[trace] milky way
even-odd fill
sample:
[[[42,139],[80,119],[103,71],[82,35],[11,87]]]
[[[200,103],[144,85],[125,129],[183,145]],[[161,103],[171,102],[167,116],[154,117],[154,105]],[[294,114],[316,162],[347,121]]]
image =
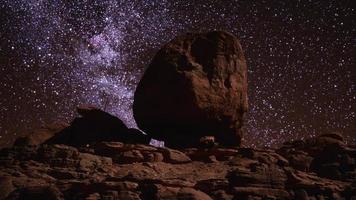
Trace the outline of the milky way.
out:
[[[356,95],[355,36],[356,12],[351,1],[299,1],[284,3],[284,1],[207,1],[167,1],[69,0],[1,0],[0,9],[0,74],[0,121],[1,145],[9,144],[19,135],[27,133],[31,129],[58,120],[71,121],[75,115],[75,107],[80,104],[92,104],[119,117],[130,127],[136,127],[131,109],[135,88],[146,67],[159,47],[179,34],[192,31],[225,30],[232,32],[240,38],[249,67],[249,103],[250,109],[246,122],[245,145],[250,146],[274,146],[279,145],[286,140],[301,139],[329,131],[338,131],[343,133],[349,142],[354,143],[356,139]]]

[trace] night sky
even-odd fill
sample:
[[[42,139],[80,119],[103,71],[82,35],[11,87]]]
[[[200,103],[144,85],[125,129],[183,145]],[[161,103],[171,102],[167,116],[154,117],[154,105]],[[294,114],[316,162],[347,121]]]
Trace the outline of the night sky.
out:
[[[277,146],[286,140],[301,139],[332,131],[341,132],[346,138],[348,143],[356,143],[356,65],[355,61],[356,49],[356,7],[353,0],[287,1],[241,1],[185,0],[179,1],[161,0],[122,1],[116,0],[0,0],[0,146],[11,144],[16,137],[27,133],[34,128],[56,121],[64,121],[69,122],[76,116],[75,107],[80,104],[91,104],[103,109],[119,117],[130,127],[135,127],[131,109],[135,87],[151,59],[161,46],[179,34],[195,31],[224,30],[231,32],[240,38],[247,60],[249,72],[249,111],[246,121],[246,134],[243,142],[248,146]]]

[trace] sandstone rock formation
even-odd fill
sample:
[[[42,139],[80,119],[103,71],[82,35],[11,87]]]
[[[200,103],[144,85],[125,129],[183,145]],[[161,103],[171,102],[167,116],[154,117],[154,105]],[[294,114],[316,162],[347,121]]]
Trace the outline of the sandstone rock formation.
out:
[[[242,51],[237,39],[229,33],[221,32],[213,32],[204,34],[188,34],[177,38],[165,46],[155,57],[139,85],[135,97],[134,112],[139,126],[157,139],[165,140],[170,148],[147,145],[151,136],[145,135],[137,129],[130,129],[119,119],[99,109],[91,107],[78,107],[78,113],[82,116],[75,119],[68,127],[46,128],[19,139],[13,147],[0,149],[0,199],[15,200],[51,200],[74,199],[97,200],[186,200],[251,200],[274,199],[311,200],[332,199],[341,200],[356,199],[356,147],[345,144],[342,135],[335,133],[325,134],[301,141],[286,142],[280,149],[256,149],[239,147],[244,113],[247,109],[246,66]]]
[[[83,199],[93,200],[100,199],[122,200],[120,199],[151,200],[161,199],[224,200],[239,199],[243,200],[258,199],[290,199],[294,200],[307,199],[356,199],[356,171],[355,167],[356,153],[356,148],[344,144],[341,139],[332,134],[328,134],[305,141],[298,141],[287,143],[281,148],[276,151],[272,149],[230,148],[213,147],[209,148],[190,148],[177,150],[168,148],[161,148],[140,144],[127,144],[119,142],[100,142],[87,146],[70,147],[65,145],[47,144],[25,146],[17,146],[0,150],[0,199],[34,199],[38,200]],[[308,159],[299,159],[303,157]]]
[[[15,145],[38,145],[43,143],[53,137],[58,133],[60,132],[69,126],[67,123],[61,122],[56,122],[51,124],[50,124],[34,130],[25,136],[17,138],[15,142]]]
[[[127,128],[125,124],[118,118],[97,108],[89,106],[81,106],[77,108],[77,110],[81,117],[75,118],[69,126],[64,125],[62,124],[49,126],[33,132],[24,137],[18,138],[15,142],[15,146],[28,145],[38,145],[43,143],[52,144],[64,144],[72,146],[79,146],[101,141],[118,141],[128,143],[137,143],[148,144],[150,140],[149,136],[145,135],[139,130],[131,128]]]
[[[158,52],[145,72],[135,92],[133,108],[135,120],[140,129],[151,135],[156,139],[163,140],[169,146],[195,146],[203,136],[215,136],[217,142],[226,146],[239,146],[242,135],[243,116],[247,109],[247,70],[246,63],[240,43],[232,34],[220,31],[198,34],[187,34],[176,38],[167,44]]]

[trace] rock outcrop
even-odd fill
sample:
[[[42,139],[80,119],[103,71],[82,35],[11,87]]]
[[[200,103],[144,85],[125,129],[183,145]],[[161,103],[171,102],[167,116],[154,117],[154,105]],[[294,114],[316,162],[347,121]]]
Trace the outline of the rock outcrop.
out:
[[[102,141],[118,141],[128,143],[133,143],[148,144],[151,138],[135,128],[129,128],[118,118],[97,108],[90,106],[81,106],[76,109],[80,116],[74,119],[70,125],[65,125],[62,123],[49,126],[43,128],[35,131],[23,137],[19,138],[15,141],[15,146],[30,145],[38,145],[43,143],[52,144],[64,144],[72,146],[78,146],[96,143]]]
[[[161,148],[140,144],[127,144],[119,142],[98,142],[89,146],[72,147],[58,144],[24,145],[0,150],[0,199],[51,199],[55,200],[66,199],[109,199],[116,200],[125,199],[146,200],[165,199],[221,200],[244,199],[350,199],[356,198],[356,171],[355,166],[356,148],[346,145],[336,134],[329,134],[303,141],[288,142],[281,149],[224,148],[213,146],[209,148],[193,148],[179,149]]]
[[[133,108],[135,119],[139,128],[149,134],[156,139],[164,141],[170,147],[196,146],[202,136],[215,136],[217,142],[226,146],[239,146],[242,136],[243,116],[247,109],[247,66],[241,46],[237,38],[228,32],[217,31],[199,34],[187,34],[176,38],[164,46],[155,56],[145,72],[135,92]]]
[[[45,142],[51,144],[65,144],[73,146],[78,146],[92,143],[102,141],[119,141],[129,143],[139,143],[148,144],[150,139],[149,137],[138,130],[134,129],[130,129],[118,118],[112,115],[97,108],[93,107],[82,106],[77,109],[81,117],[74,119],[70,126],[59,133],[50,139]]]
[[[42,127],[34,130],[25,136],[20,137],[16,139],[15,144],[16,145],[20,146],[21,145],[38,145],[43,143],[55,136],[58,133],[62,131],[69,126],[67,123],[61,122],[54,122],[56,123],[49,124]]]

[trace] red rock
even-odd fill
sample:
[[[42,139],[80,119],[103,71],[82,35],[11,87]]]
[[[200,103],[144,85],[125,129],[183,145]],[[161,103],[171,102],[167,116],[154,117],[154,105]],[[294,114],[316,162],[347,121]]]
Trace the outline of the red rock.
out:
[[[141,200],[141,199],[138,193],[137,193],[130,191],[121,191],[120,193],[119,191],[118,198],[116,199],[121,200],[119,199],[128,200]]]
[[[110,190],[108,191],[106,191],[101,194],[101,199],[118,199],[119,197],[118,191]],[[128,199],[127,197],[126,199]]]
[[[178,192],[180,188],[176,187],[168,187],[157,184],[156,183],[154,190],[152,191],[153,193],[153,198],[151,198],[148,196],[150,198],[144,198],[144,199],[170,199],[174,200],[177,196]]]
[[[285,199],[286,200],[290,199],[290,194],[284,190],[278,189],[267,188],[251,187],[234,187],[233,189],[233,193],[238,197],[242,199],[249,196],[252,197],[259,197],[263,199],[277,199],[281,200]]]
[[[217,142],[222,145],[239,146],[242,135],[243,117],[247,109],[247,70],[246,63],[241,46],[236,37],[229,33],[218,31],[199,34],[187,34],[176,38],[164,46],[156,55],[144,74],[135,92],[133,108],[134,116],[139,128],[156,139],[165,141],[168,146],[172,147],[193,146],[198,144],[201,137],[209,135],[215,136]]]
[[[52,186],[40,186],[36,187],[27,187],[12,194],[11,194],[9,199],[16,199],[41,200],[59,200],[63,199],[63,195],[56,187]]]
[[[208,180],[203,180],[198,182],[195,186],[195,188],[196,188],[207,193],[213,192],[214,191],[227,189],[229,185],[229,182],[225,179],[206,179]]]
[[[74,179],[79,178],[79,177],[78,173],[76,173],[72,171],[56,169],[55,169],[48,171],[48,175],[49,175],[57,179]]]
[[[10,176],[6,176],[4,177],[0,177],[0,199],[5,199],[11,192],[15,190],[15,188],[13,184],[12,179]]]
[[[155,152],[151,153],[145,154],[145,161],[150,162],[162,162],[164,159],[163,155],[161,155],[163,154],[158,152]]]
[[[156,200],[161,199],[223,199],[228,200],[239,199],[352,199],[355,195],[356,187],[355,183],[356,177],[355,163],[356,149],[345,144],[339,144],[335,139],[318,142],[319,137],[310,140],[292,143],[283,147],[282,153],[290,152],[293,156],[304,155],[313,159],[310,169],[303,172],[296,168],[291,160],[287,161],[273,149],[233,148],[225,148],[219,147],[200,149],[196,148],[180,149],[159,148],[140,144],[126,144],[119,142],[100,142],[90,146],[90,150],[63,145],[17,146],[0,150],[0,161],[5,158],[13,161],[6,165],[0,165],[0,177],[8,177],[4,179],[0,178],[0,193],[3,199],[22,199],[47,197],[46,199],[148,199]],[[219,157],[214,161],[196,158],[199,161],[191,161],[187,156]],[[157,155],[159,162],[154,162],[156,158],[148,160],[151,155]],[[122,161],[113,163],[112,158],[116,159],[120,157]],[[301,157],[297,162],[304,162]]]
[[[191,162],[191,159],[185,154],[184,153],[177,150],[166,148],[162,148],[161,151],[164,157],[164,160],[167,162],[175,164]]]
[[[36,129],[27,135],[19,138],[17,139],[16,140],[14,144],[16,146],[33,145],[37,145],[41,144],[45,142],[56,135],[58,133],[65,129],[65,128],[69,126],[67,123],[61,122],[54,122],[56,123],[49,124],[42,127],[38,129]]]
[[[219,191],[215,191],[211,192],[210,196],[214,199],[225,200],[233,200],[234,198],[234,196],[230,194],[229,195],[226,191],[222,190],[217,190]]]
[[[90,194],[84,199],[87,200],[100,200],[101,198],[100,199],[100,194],[98,193],[92,193],[94,194]]]
[[[144,157],[141,153],[140,151],[136,150],[130,150],[132,151],[127,151],[123,152],[118,155],[114,157],[114,161],[115,163],[126,164],[137,162],[142,162],[144,161]]]
[[[270,188],[283,189],[287,180],[287,177],[283,170],[276,166],[270,166],[263,164],[257,163],[259,164],[254,164],[249,166],[249,168],[239,167],[229,173],[227,177],[231,186],[244,187],[259,187]]]
[[[97,187],[103,187],[108,190],[125,191],[135,191],[138,187],[138,183],[127,181],[116,182],[114,181],[106,181],[102,183]]]
[[[236,149],[222,148],[201,149],[196,149],[190,148],[192,149],[186,149],[185,152],[192,160],[201,161],[207,161],[211,160],[212,157],[215,157],[216,160],[221,161],[226,161],[230,159],[232,157],[238,154],[238,152]]]
[[[108,157],[104,157],[86,153],[80,153],[79,157],[78,155],[79,163],[78,167],[79,166],[81,170],[88,171],[93,171],[97,169],[100,169],[109,173],[110,169],[112,165],[112,159]]]
[[[212,200],[212,198],[203,192],[190,188],[183,188],[179,190],[177,195],[177,199],[195,200]]]
[[[158,183],[164,186],[173,187],[194,187],[195,183],[196,182],[192,182],[179,177],[177,178],[167,179],[157,180]]]

